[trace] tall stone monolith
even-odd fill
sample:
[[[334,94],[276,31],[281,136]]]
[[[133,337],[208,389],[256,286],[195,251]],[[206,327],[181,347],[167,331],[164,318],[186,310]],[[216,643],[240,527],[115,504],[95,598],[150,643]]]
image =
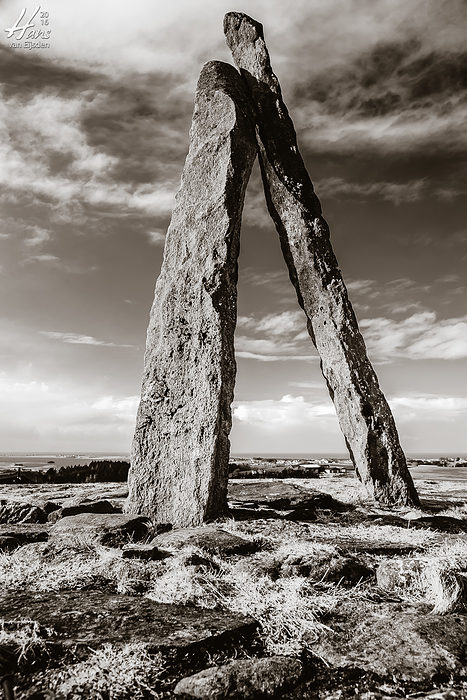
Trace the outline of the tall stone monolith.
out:
[[[337,413],[338,419],[357,473],[372,497],[381,502],[391,504],[417,505],[419,500],[402,451],[393,417],[371,364],[331,245],[328,226],[321,213],[321,207],[298,149],[294,126],[283,101],[278,80],[272,70],[261,24],[242,13],[233,12],[226,15],[224,25],[227,42],[248,88],[255,113],[257,137],[264,188],[268,207],[280,237],[281,246],[298,299],[307,316],[308,330],[321,359],[321,368]]]
[[[166,241],[161,272],[157,281],[148,330],[141,398],[132,450],[127,511],[148,514],[158,521],[182,527],[194,525],[225,514],[232,404],[236,369],[233,340],[237,308],[237,265],[241,217],[245,190],[256,153],[254,126],[243,82],[233,66],[219,62],[210,62],[202,69],[197,88],[188,154]]]

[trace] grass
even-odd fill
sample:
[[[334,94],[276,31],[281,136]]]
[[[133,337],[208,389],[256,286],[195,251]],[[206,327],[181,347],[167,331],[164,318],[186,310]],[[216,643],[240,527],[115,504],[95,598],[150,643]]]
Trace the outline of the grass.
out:
[[[383,595],[371,582],[349,587],[323,581],[323,570],[357,541],[363,551],[360,555],[375,567],[386,557],[365,554],[364,548],[386,543],[416,546],[421,552],[398,557],[403,562],[420,561],[420,567],[404,582],[390,591],[391,598],[408,604],[427,603],[435,613],[448,613],[460,609],[465,591],[463,573],[467,568],[467,546],[461,537],[424,530],[365,522],[356,524],[341,518],[339,522],[327,521],[324,514],[321,520],[309,523],[275,520],[226,521],[221,527],[260,544],[259,552],[246,556],[218,556],[196,547],[175,548],[171,557],[158,562],[121,558],[121,550],[102,546],[90,535],[61,535],[60,539],[23,546],[9,554],[0,554],[0,588],[47,591],[79,590],[93,588],[133,595],[143,595],[159,602],[226,610],[251,616],[258,622],[261,641],[266,653],[296,656],[306,649],[313,651],[313,644],[325,629],[327,620],[339,604],[349,600],[358,607],[368,600]],[[118,647],[107,644],[90,652],[89,658],[52,672],[53,687],[58,696],[70,698],[92,697],[106,699],[151,697],[165,666],[161,656],[148,654],[144,645],[129,644]],[[27,656],[47,646],[47,634],[31,620],[0,624],[0,643],[16,645]],[[362,509],[364,501],[359,485],[353,479],[351,491],[346,479],[320,480],[309,485]],[[462,504],[450,505],[444,514],[460,518],[466,517]],[[298,575],[294,563],[306,560],[308,576]]]
[[[51,687],[58,696],[73,700],[91,697],[97,700],[141,700],[150,696],[158,697],[157,693],[152,690],[157,684],[164,670],[164,660],[161,654],[149,654],[144,645],[132,643],[118,648],[111,644],[105,644],[99,649],[93,651],[87,659],[71,665],[51,675],[50,680]]]

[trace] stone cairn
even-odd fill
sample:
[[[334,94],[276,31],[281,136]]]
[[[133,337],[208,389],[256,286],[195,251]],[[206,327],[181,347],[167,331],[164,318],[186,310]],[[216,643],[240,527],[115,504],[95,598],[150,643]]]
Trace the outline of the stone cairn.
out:
[[[319,353],[322,370],[357,474],[373,499],[385,504],[418,506],[419,502],[399,441],[395,423],[367,354],[330,240],[329,229],[297,145],[296,134],[271,66],[261,24],[242,13],[230,12],[223,21],[226,39],[240,73],[228,64],[215,61],[207,63],[202,70],[196,92],[189,151],[166,240],[162,268],[156,286],[148,331],[141,396],[132,451],[126,511],[145,514],[179,528],[194,525],[226,515],[230,427],[235,377],[234,335],[237,306],[237,263],[243,201],[254,158],[259,157],[267,205],[279,235],[282,249],[299,304],[306,312],[308,332]]]

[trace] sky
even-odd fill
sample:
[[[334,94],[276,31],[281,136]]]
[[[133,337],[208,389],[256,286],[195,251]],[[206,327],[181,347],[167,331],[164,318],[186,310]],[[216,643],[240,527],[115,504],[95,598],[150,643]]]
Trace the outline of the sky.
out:
[[[186,155],[196,81],[203,64],[212,58],[232,62],[223,38],[222,19],[226,10],[244,11],[263,23],[272,62],[297,131],[299,145],[331,229],[332,242],[377,375],[394,413],[403,447],[409,453],[467,453],[467,316],[466,303],[467,233],[465,211],[467,163],[467,54],[465,47],[467,4],[461,0],[278,0],[246,0],[236,5],[219,0],[131,0],[48,0],[30,20],[38,48],[29,48],[13,28],[26,6],[22,24],[34,14],[37,4],[0,0],[0,451],[129,453],[140,387],[147,324],[172,206]],[[286,271],[277,236],[266,209],[256,164],[246,194],[239,265],[239,313],[236,336],[237,380],[233,410],[232,454],[340,453],[346,450],[311,340]]]

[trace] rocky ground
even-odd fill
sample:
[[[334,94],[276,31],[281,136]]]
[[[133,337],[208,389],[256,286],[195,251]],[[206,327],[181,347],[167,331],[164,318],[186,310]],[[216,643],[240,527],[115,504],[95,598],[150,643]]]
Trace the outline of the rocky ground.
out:
[[[266,697],[339,699],[344,698],[462,698],[467,696],[465,647],[466,631],[467,567],[465,481],[417,481],[424,510],[383,510],[369,503],[357,481],[349,476],[329,476],[308,480],[232,480],[229,487],[230,518],[201,528],[171,531],[167,525],[120,513],[126,489],[121,483],[97,484],[4,485],[0,507],[0,662],[19,700],[47,698],[257,698]]]

